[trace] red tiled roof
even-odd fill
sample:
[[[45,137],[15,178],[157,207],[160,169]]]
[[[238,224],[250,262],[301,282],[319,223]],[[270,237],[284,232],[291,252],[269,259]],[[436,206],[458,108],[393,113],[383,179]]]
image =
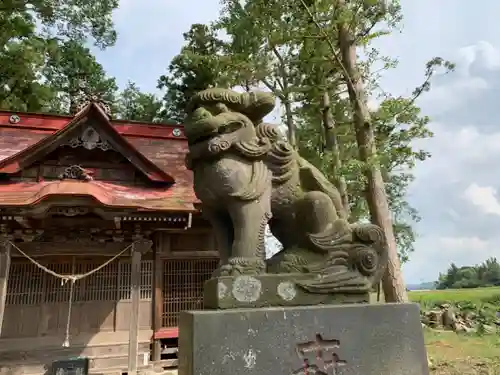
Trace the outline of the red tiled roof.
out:
[[[45,138],[17,153],[1,161],[0,162],[0,173],[15,173],[23,169],[41,159],[56,148],[62,144],[61,139],[82,128],[82,124],[86,123],[89,120],[94,120],[99,130],[108,136],[109,140],[117,151],[123,154],[133,165],[150,179],[154,181],[169,182],[174,182],[173,178],[139,152],[122,136],[118,132],[111,124],[108,116],[97,103],[91,103],[80,111],[65,125],[50,136]]]
[[[32,130],[25,130],[17,128],[5,128],[0,114],[0,162],[20,152],[52,134],[52,132]]]
[[[77,194],[90,196],[105,205],[154,210],[194,210],[193,204],[198,202],[193,190],[192,173],[184,166],[184,157],[187,150],[187,144],[181,125],[169,125],[147,124],[123,121],[109,121],[109,125],[122,137],[124,144],[145,160],[142,164],[149,162],[161,173],[152,176],[158,181],[162,175],[173,180],[174,184],[167,188],[151,188],[125,187],[100,181],[81,182],[77,181],[45,181],[37,183],[20,182],[0,184],[0,205],[31,205],[49,197],[57,195]],[[74,117],[41,114],[15,113],[21,119],[18,123],[11,123],[9,119],[14,113],[0,111],[0,168],[9,164],[14,165],[17,158],[27,154],[28,149],[36,151],[41,145],[57,142],[54,137],[75,121]],[[5,172],[14,173],[15,168]]]
[[[181,185],[176,184],[168,188],[145,188],[129,187],[101,181],[85,181],[63,180],[61,181],[19,182],[0,184],[0,205],[5,206],[30,206],[55,196],[89,196],[105,206],[125,208],[136,208],[140,210],[147,210],[162,211],[166,210],[185,211],[194,211],[193,203],[186,199],[186,188]]]

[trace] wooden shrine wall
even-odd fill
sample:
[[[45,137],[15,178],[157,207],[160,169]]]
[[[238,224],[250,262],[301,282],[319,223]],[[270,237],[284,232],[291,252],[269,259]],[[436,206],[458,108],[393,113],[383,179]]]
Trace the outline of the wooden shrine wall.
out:
[[[20,172],[16,179],[27,180],[38,180],[41,178],[47,180],[57,180],[61,174],[64,174],[66,168],[74,165],[78,165],[87,170],[92,171],[92,175],[95,180],[111,181],[117,183],[125,183],[132,186],[145,184],[145,178],[130,162],[117,152],[109,149],[105,150],[97,148],[88,150],[83,147],[72,148],[69,144],[56,149],[40,161]]]
[[[206,231],[188,231],[179,234],[159,233],[155,236],[154,252],[146,255],[142,261],[141,298],[139,321],[140,329],[157,329],[163,327],[177,327],[180,310],[202,309],[203,285],[217,267],[219,260],[212,234]],[[66,327],[70,289],[70,283],[61,284],[61,280],[47,273],[14,252],[10,267],[4,323],[1,338],[37,337],[63,335]],[[84,333],[125,331],[129,330],[130,304],[130,284],[131,256],[123,256],[91,275],[76,282],[73,297],[70,331],[72,335]],[[83,249],[62,244],[49,246],[38,243],[28,243],[19,245],[29,254],[49,269],[59,274],[83,274],[95,269],[121,250],[124,245],[118,243],[106,245],[85,246],[86,256]],[[155,293],[160,302],[154,306]],[[155,315],[153,309],[157,309],[155,325],[152,319]]]
[[[154,252],[146,255],[142,261],[141,297],[139,322],[141,330],[177,326],[180,310],[202,309],[203,285],[217,267],[219,260],[212,234],[206,231],[187,230],[184,234],[160,233],[155,236]],[[64,335],[66,327],[70,289],[70,283],[61,284],[61,280],[47,273],[14,252],[11,262],[6,303],[5,318],[1,338],[10,338],[54,336]],[[129,330],[131,257],[127,255],[120,258],[93,274],[75,283],[70,330],[71,334],[125,331]],[[96,268],[121,250],[126,245],[119,243],[81,247],[62,244],[44,245],[40,243],[27,243],[18,245],[47,268],[59,274],[83,274]],[[156,299],[160,300],[158,304],[152,302]]]
[[[13,258],[9,274],[8,290],[2,338],[15,338],[63,335],[66,328],[70,287],[70,283],[61,284],[61,280],[45,272],[24,258]],[[131,268],[130,257],[124,257],[108,265],[90,276],[75,283],[71,317],[70,331],[73,336],[82,333],[125,331],[129,329],[130,302],[130,278]],[[109,259],[104,257],[85,258],[81,256],[66,256],[54,258],[38,258],[37,261],[59,274],[81,274],[91,271]],[[139,321],[140,329],[151,329],[152,273],[153,267],[152,260],[143,260],[142,265],[141,298]]]

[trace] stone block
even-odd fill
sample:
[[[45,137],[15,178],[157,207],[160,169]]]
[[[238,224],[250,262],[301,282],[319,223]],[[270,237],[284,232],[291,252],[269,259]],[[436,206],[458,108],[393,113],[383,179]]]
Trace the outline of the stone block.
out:
[[[354,305],[336,305],[217,310],[182,312],[180,316],[179,339],[179,375],[332,375],[429,375],[418,304],[385,304],[375,305]]]
[[[307,306],[324,304],[369,303],[369,293],[349,294],[338,293],[334,294],[316,294],[308,292],[295,285],[294,281],[312,277],[311,274],[301,274],[271,274],[231,276],[222,276],[208,280],[204,286],[204,308],[211,309],[254,308],[259,307],[282,306]]]

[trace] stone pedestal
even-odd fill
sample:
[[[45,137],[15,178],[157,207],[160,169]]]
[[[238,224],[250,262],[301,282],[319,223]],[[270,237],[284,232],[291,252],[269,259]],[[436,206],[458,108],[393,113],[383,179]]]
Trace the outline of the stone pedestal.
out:
[[[299,281],[308,278],[312,278],[312,274],[264,274],[248,276],[226,276],[209,279],[204,286],[204,308],[212,309],[253,308],[275,306],[307,306],[325,304],[369,303],[369,293],[329,294],[315,294],[306,292],[295,284],[295,280]]]
[[[367,305],[339,305],[296,307],[280,307],[249,309],[213,310],[182,312],[180,316],[179,359],[179,375],[347,375],[429,375],[418,304],[391,304]]]

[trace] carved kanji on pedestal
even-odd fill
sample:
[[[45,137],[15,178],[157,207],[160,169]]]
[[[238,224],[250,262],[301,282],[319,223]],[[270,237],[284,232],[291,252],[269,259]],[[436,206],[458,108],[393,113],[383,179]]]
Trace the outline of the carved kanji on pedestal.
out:
[[[302,367],[292,372],[292,375],[339,375],[339,368],[346,365],[346,361],[339,358],[338,354],[331,351],[340,347],[340,341],[336,339],[327,340],[322,338],[322,334],[317,334],[314,341],[297,344],[297,354],[303,363]],[[315,363],[311,363],[311,359],[307,355],[311,353],[315,354],[314,359]]]

